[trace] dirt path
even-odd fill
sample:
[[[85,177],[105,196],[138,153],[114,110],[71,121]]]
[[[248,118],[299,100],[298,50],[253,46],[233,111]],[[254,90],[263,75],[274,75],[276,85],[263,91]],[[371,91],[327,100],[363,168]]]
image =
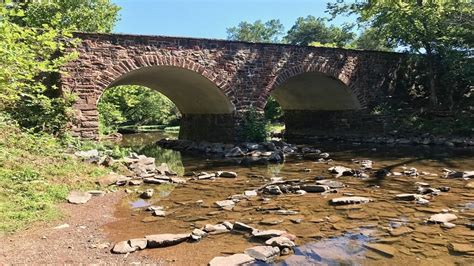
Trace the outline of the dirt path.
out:
[[[27,264],[31,265],[44,264],[134,264],[138,263],[155,264],[162,264],[158,261],[154,261],[139,252],[127,256],[111,254],[110,250],[112,246],[102,228],[106,224],[115,220],[113,214],[115,205],[125,194],[120,192],[106,194],[102,197],[93,197],[88,203],[81,205],[74,205],[65,203],[60,206],[66,217],[60,221],[35,225],[31,228],[10,236],[0,238],[0,264]],[[68,228],[56,229],[54,227],[68,223]]]

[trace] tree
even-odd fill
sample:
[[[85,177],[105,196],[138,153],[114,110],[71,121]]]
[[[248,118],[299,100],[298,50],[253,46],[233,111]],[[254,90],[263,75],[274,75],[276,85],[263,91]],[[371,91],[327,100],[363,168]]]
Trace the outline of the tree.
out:
[[[168,98],[161,94],[145,87],[139,86],[129,85],[114,87],[106,90],[99,101],[98,107],[100,115],[100,125],[101,133],[110,133],[117,130],[120,125],[168,125],[174,123],[180,118],[180,114],[176,106]]]
[[[42,28],[46,25],[59,29],[66,29],[75,31],[92,32],[111,32],[115,24],[118,20],[120,7],[108,0],[51,0],[47,1],[27,1],[26,4],[20,4],[24,12],[25,16],[16,22],[20,25],[39,28]]]
[[[50,74],[59,72],[59,67],[75,57],[75,54],[62,54],[68,41],[60,42],[59,37],[67,38],[71,36],[66,32],[60,31],[45,25],[42,30],[24,27],[11,22],[25,16],[21,10],[0,5],[0,111],[7,112],[19,122],[21,126],[52,133],[57,133],[63,131],[68,117],[68,107],[72,101],[71,97],[65,94],[61,97],[56,96],[60,93],[56,86],[48,86],[47,81]]]
[[[296,22],[288,32],[285,39],[289,44],[300,45],[320,44],[324,45],[329,44],[329,46],[342,47],[346,45],[354,38],[354,33],[350,32],[350,27],[347,25],[341,28],[332,25],[327,27],[325,18],[316,18],[313,16],[308,16],[305,18],[299,17]]]
[[[280,42],[279,37],[282,35],[284,28],[279,20],[270,20],[264,23],[260,20],[258,20],[253,23],[245,22],[246,21],[240,22],[238,26],[227,28],[228,40],[235,40],[255,42],[263,42],[276,43]]]
[[[438,57],[442,57],[449,51],[460,51],[472,48],[473,17],[474,7],[471,1],[456,0],[446,1],[422,0],[398,1],[358,1],[350,4],[346,4],[339,0],[337,2],[328,4],[328,10],[333,17],[342,14],[354,14],[358,16],[358,22],[377,29],[394,47],[407,47],[413,52],[426,55],[428,78],[429,76],[430,100],[432,106],[436,106],[438,102],[435,72],[435,62]]]
[[[351,46],[357,49],[365,50],[386,51],[393,51],[393,46],[389,44],[385,36],[380,34],[378,30],[373,28],[369,28],[364,31],[352,42]]]

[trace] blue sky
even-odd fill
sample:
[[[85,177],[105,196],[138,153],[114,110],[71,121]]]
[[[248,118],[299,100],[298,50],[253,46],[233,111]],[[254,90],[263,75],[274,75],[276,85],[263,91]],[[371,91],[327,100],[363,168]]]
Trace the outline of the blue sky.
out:
[[[285,32],[290,29],[298,17],[310,15],[318,17],[325,17],[326,0],[114,0],[112,1],[122,7],[120,20],[113,31],[119,33],[162,35],[226,39],[226,28],[237,25],[241,21],[253,22],[259,19],[266,21],[272,19],[279,19],[285,27]],[[340,18],[332,22],[337,25],[350,20],[346,18]]]

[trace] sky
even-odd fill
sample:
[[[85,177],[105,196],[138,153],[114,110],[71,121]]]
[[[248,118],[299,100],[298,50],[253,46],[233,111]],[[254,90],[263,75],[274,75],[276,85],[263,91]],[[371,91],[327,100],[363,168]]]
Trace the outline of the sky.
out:
[[[120,12],[121,19],[114,28],[114,33],[124,33],[156,35],[227,39],[226,28],[238,25],[242,21],[252,22],[259,20],[266,21],[272,19],[279,19],[285,27],[285,32],[290,29],[298,17],[304,17],[311,15],[318,17],[328,17],[325,12],[327,0],[322,0],[111,0],[122,8]],[[332,24],[339,25],[346,21],[352,22],[350,18],[341,18],[335,20]]]

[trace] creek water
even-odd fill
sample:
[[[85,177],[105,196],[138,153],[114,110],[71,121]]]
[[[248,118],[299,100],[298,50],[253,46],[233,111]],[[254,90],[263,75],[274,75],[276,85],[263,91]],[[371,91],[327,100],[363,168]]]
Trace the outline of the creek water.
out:
[[[121,145],[132,148],[139,153],[156,158],[157,164],[164,162],[180,174],[191,171],[234,171],[238,173],[238,178],[218,178],[214,180],[190,181],[182,185],[156,185],[152,187],[159,191],[151,200],[139,201],[137,195],[133,193],[116,206],[116,220],[104,227],[112,241],[120,241],[152,234],[171,233],[188,233],[207,224],[215,224],[226,220],[232,222],[239,221],[260,229],[272,229],[285,230],[297,236],[296,242],[297,246],[292,254],[280,257],[274,264],[281,265],[402,265],[474,265],[474,231],[465,225],[474,223],[474,188],[465,187],[470,181],[459,178],[453,179],[443,178],[442,169],[474,170],[474,150],[439,147],[408,146],[404,147],[327,143],[313,144],[318,148],[330,154],[333,161],[327,164],[290,156],[284,164],[252,165],[238,165],[236,161],[187,155],[157,147],[153,143],[166,136],[159,132],[125,135]],[[275,196],[265,196],[269,200],[263,200],[261,195],[238,202],[232,211],[221,210],[213,203],[245,191],[257,188],[273,178],[314,180],[318,177],[333,179],[327,168],[336,165],[340,165],[356,169],[360,166],[351,159],[361,160],[368,159],[374,161],[374,169],[384,168],[393,171],[403,172],[403,167],[414,167],[427,174],[415,177],[409,176],[390,176],[364,179],[343,176],[336,179],[347,186],[334,193],[325,194],[309,193],[304,195],[286,194]],[[241,253],[247,248],[260,244],[242,234],[226,233],[206,237],[196,243],[182,243],[177,246],[139,251],[144,255],[172,265],[206,265],[213,257]],[[416,193],[417,182],[424,182],[435,188],[446,186],[451,189],[431,198],[429,205],[419,205],[411,201],[394,200],[394,195],[402,193]],[[445,211],[457,215],[454,228],[446,229],[437,224],[429,224],[425,222],[430,216]],[[329,200],[344,195],[365,196],[374,201],[360,205],[335,206],[329,205]],[[151,204],[165,207],[167,217],[153,217],[142,208]],[[280,209],[297,211],[292,215],[280,215],[273,211]],[[461,246],[467,253],[453,251],[449,244]]]

